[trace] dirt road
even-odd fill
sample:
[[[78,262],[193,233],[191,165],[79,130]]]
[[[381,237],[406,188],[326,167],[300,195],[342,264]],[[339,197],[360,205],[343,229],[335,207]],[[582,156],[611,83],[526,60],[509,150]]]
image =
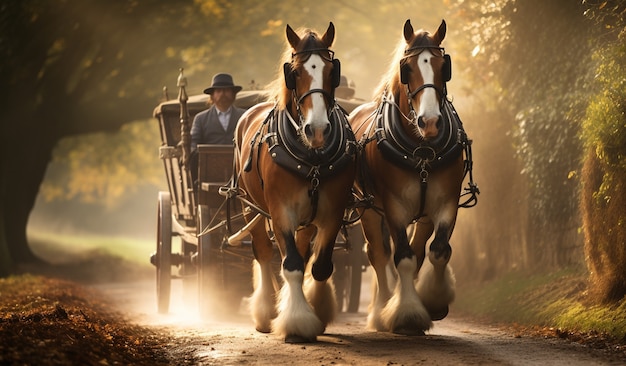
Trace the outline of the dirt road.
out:
[[[256,332],[251,321],[244,311],[228,319],[198,319],[195,308],[180,300],[182,289],[174,281],[172,293],[172,308],[169,315],[156,315],[156,302],[153,282],[99,286],[98,289],[116,301],[122,311],[139,324],[152,327],[171,334],[171,341],[167,346],[172,356],[182,364],[210,365],[215,364],[300,365],[419,365],[423,364],[446,365],[625,365],[626,360],[557,338],[539,338],[527,335],[513,334],[495,327],[483,325],[454,317],[454,310],[449,318],[439,322],[423,337],[410,337],[365,330],[366,305],[369,300],[365,284],[363,290],[361,312],[354,314],[342,314],[315,343],[294,345],[284,343],[276,336]]]

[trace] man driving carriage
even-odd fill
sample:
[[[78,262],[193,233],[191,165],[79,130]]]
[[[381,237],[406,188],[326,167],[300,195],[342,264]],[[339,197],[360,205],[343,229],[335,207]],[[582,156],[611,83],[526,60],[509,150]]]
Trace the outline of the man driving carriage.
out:
[[[241,91],[242,87],[234,84],[232,76],[226,73],[218,73],[213,76],[212,85],[203,91],[210,96],[209,101],[213,106],[197,114],[194,118],[190,132],[191,136],[191,158],[192,176],[194,183],[197,179],[197,169],[198,163],[197,144],[218,144],[233,145],[233,140],[234,132],[237,122],[245,110],[234,105],[237,93]]]

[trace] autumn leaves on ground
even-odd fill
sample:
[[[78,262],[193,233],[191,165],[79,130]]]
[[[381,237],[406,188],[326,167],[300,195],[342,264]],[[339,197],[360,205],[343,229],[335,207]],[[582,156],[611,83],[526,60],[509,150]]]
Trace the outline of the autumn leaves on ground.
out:
[[[163,365],[170,363],[164,346],[167,342],[163,334],[133,324],[124,318],[97,294],[72,282],[29,275],[0,278],[0,364],[45,365],[94,364],[106,365],[110,364]]]

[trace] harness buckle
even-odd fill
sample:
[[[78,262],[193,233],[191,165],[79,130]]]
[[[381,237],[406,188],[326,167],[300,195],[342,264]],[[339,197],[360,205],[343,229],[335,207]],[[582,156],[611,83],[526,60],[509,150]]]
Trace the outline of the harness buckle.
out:
[[[420,174],[420,176],[422,183],[426,183],[428,179],[429,175],[429,174],[425,167],[426,166],[425,162],[424,164],[422,164],[421,170],[419,174]]]
[[[318,188],[319,184],[319,178],[315,177],[314,176],[311,180],[311,186],[312,190],[316,190]]]

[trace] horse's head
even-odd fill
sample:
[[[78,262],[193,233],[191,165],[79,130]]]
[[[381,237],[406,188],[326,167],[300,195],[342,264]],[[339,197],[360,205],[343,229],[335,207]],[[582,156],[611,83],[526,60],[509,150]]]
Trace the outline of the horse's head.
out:
[[[424,140],[435,140],[439,134],[442,123],[441,107],[443,98],[445,98],[445,83],[450,79],[450,60],[440,45],[445,36],[446,30],[446,24],[443,20],[437,31],[432,35],[424,31],[415,32],[409,20],[404,24],[404,39],[406,43],[403,56],[400,61],[400,82],[406,86],[406,94],[408,98],[409,113],[408,117]]]
[[[334,52],[329,49],[334,41],[335,29],[331,21],[324,35],[320,37],[315,31],[305,30],[299,36],[288,24],[286,28],[286,35],[291,48],[291,61],[284,64],[283,68],[286,88],[292,92],[291,114],[298,124],[298,132],[304,144],[312,149],[322,148],[331,128],[329,116],[334,104],[334,90],[338,86],[340,77],[340,61],[334,58]]]

